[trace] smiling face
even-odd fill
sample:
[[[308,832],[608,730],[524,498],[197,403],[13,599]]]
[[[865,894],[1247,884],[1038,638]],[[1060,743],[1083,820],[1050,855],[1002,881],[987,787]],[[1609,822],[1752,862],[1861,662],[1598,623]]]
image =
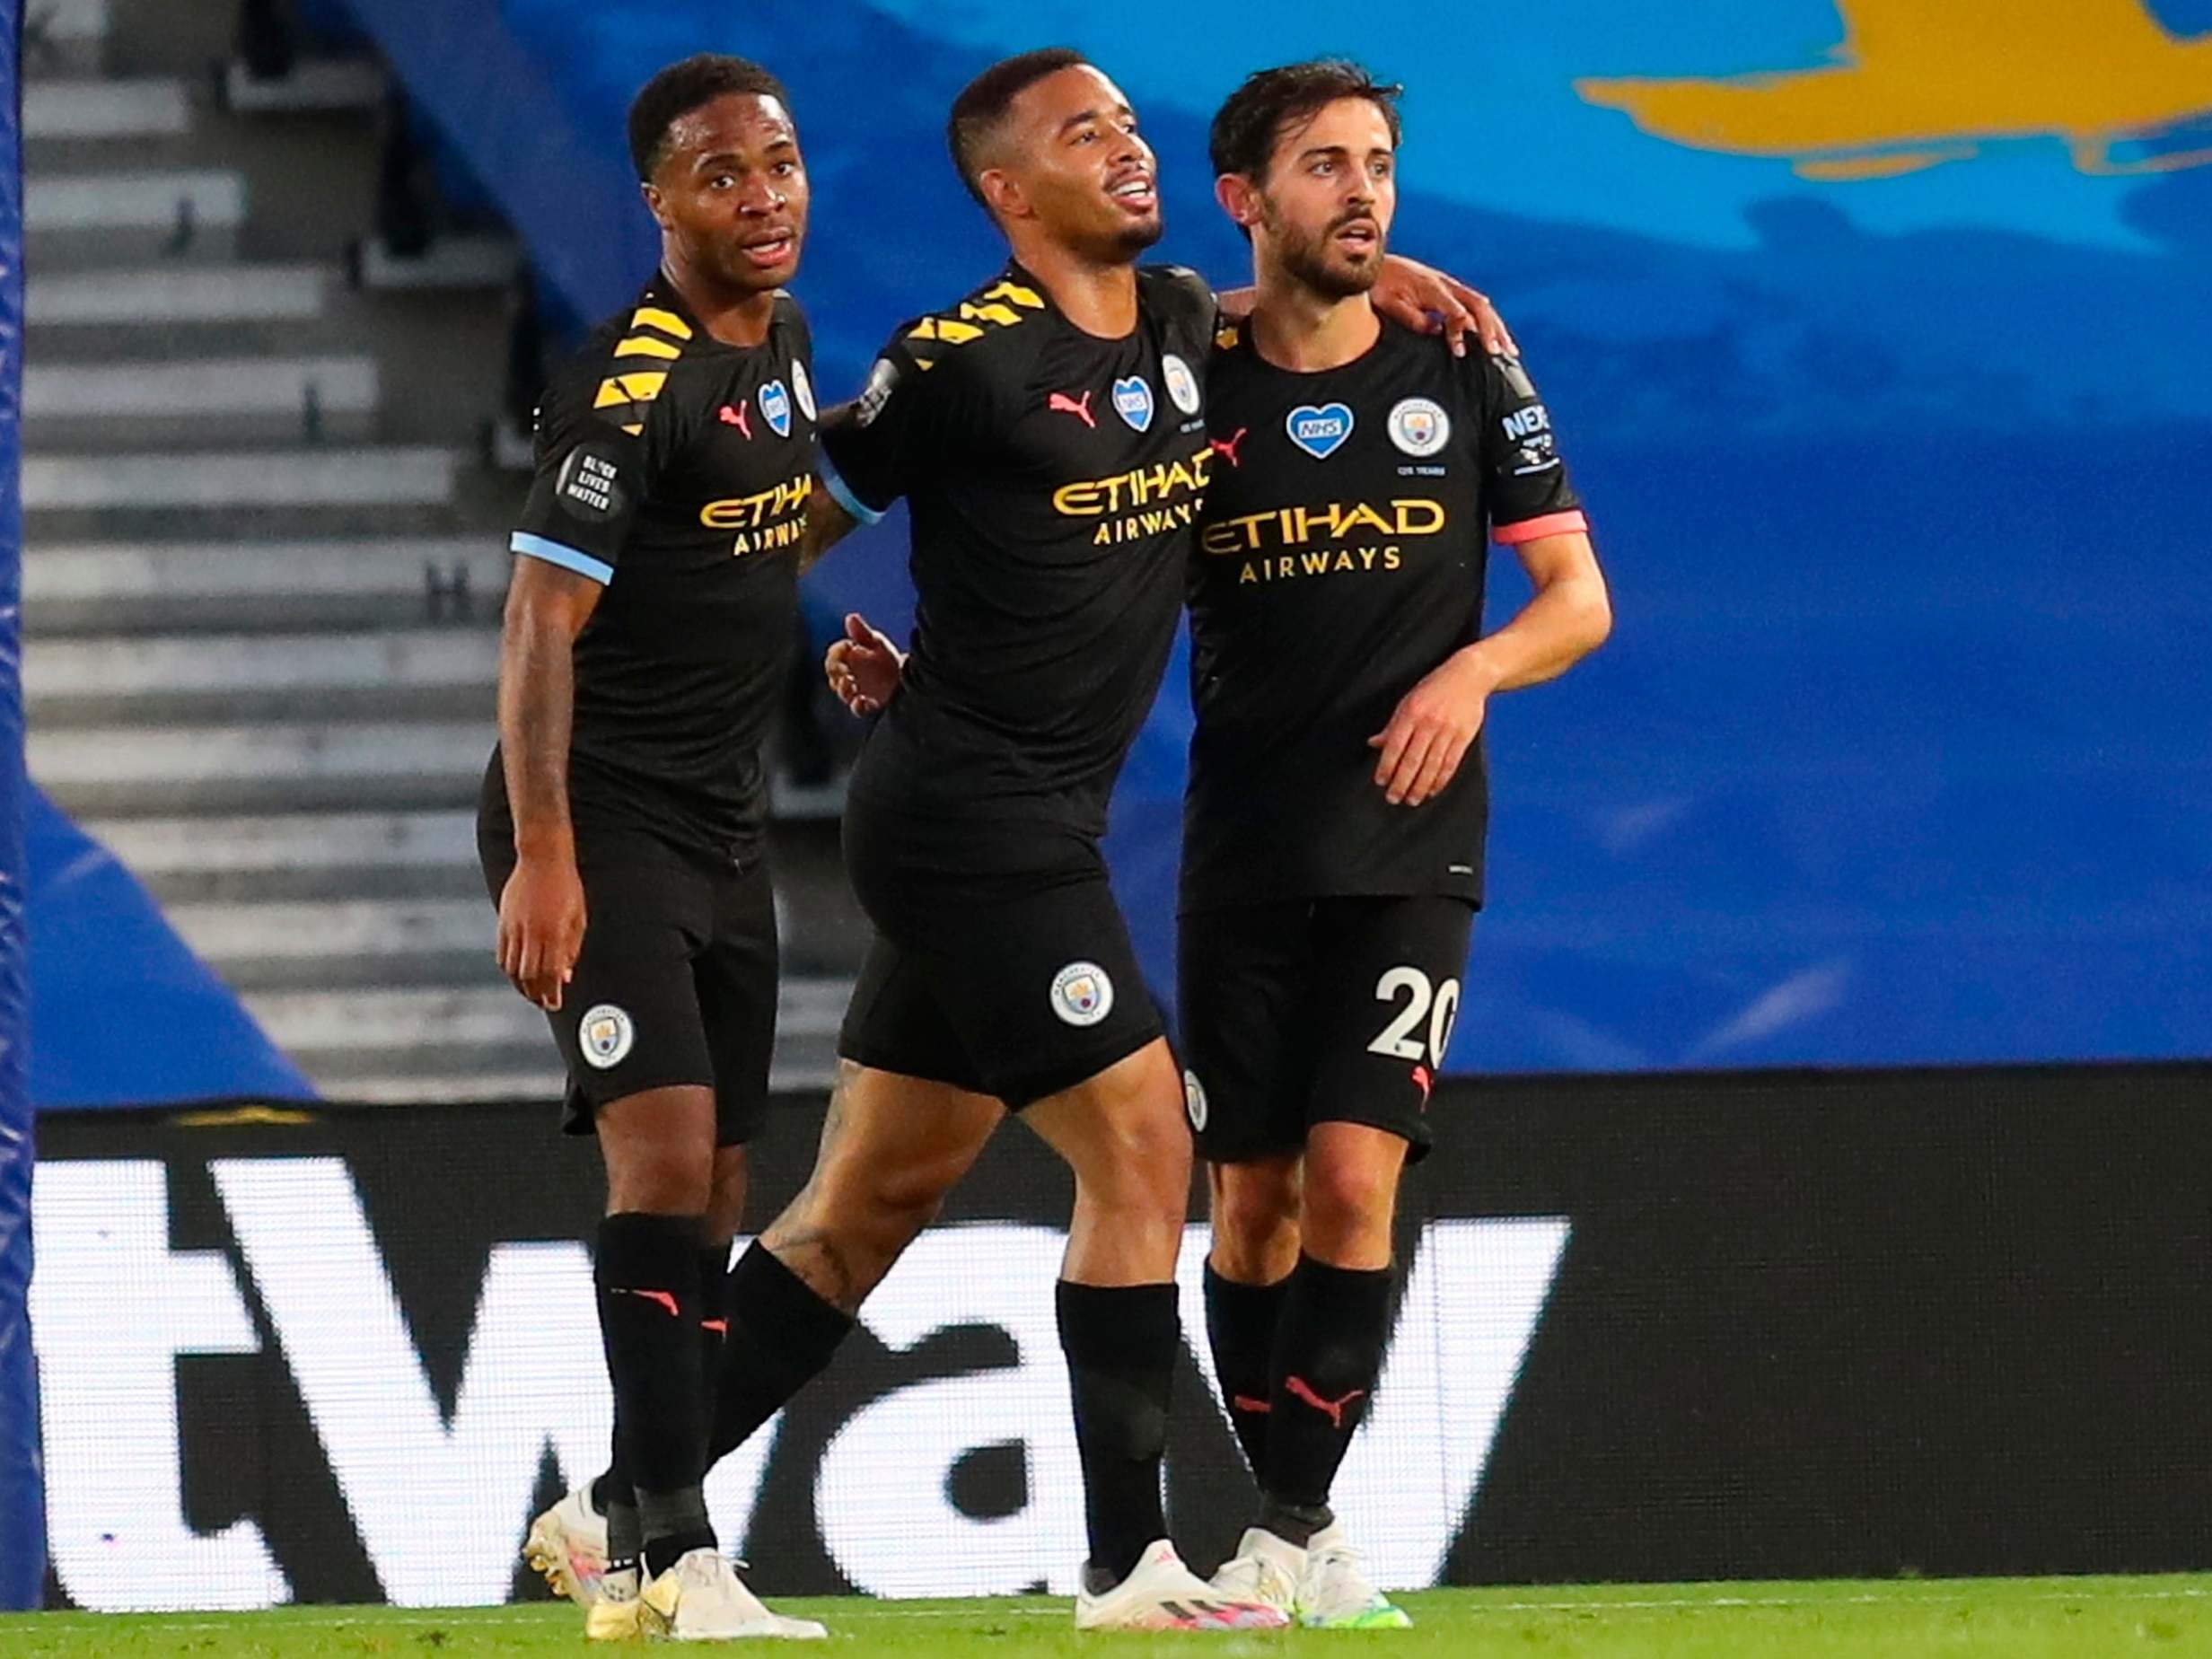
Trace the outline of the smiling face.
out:
[[[1138,133],[1135,114],[1119,89],[1096,67],[1076,64],[1040,79],[1014,98],[978,180],[979,189],[1000,220],[1033,219],[1054,241],[1100,263],[1126,263],[1158,241],[1163,231],[1154,154]]]
[[[1324,105],[1310,120],[1290,123],[1277,135],[1266,173],[1260,180],[1224,177],[1220,193],[1232,215],[1251,230],[1259,256],[1313,292],[1333,298],[1347,297],[1371,289],[1380,274],[1396,202],[1395,151],[1389,120],[1375,101],[1349,96]]]
[[[792,119],[779,99],[748,92],[724,94],[672,122],[659,162],[643,193],[672,251],[686,267],[724,287],[742,294],[765,293],[782,287],[795,275],[807,222],[809,187]]]

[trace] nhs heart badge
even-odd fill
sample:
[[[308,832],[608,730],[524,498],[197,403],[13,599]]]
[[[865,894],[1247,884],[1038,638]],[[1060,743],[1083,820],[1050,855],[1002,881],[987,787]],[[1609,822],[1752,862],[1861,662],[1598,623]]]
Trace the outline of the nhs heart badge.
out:
[[[1111,391],[1114,408],[1130,427],[1140,433],[1148,429],[1154,415],[1154,398],[1149,383],[1140,376],[1132,376],[1114,381]]]
[[[1348,406],[1339,401],[1319,407],[1308,405],[1292,408],[1286,420],[1286,432],[1293,443],[1317,460],[1326,460],[1349,437],[1355,426],[1355,414]]]
[[[779,379],[769,382],[761,388],[758,397],[759,408],[770,426],[779,437],[788,437],[791,427],[791,401],[784,382]]]

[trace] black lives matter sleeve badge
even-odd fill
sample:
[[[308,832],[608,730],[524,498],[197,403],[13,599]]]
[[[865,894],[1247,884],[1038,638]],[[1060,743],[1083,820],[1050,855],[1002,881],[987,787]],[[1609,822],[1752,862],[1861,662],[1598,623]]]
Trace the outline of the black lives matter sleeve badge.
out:
[[[610,446],[586,443],[575,449],[565,461],[557,477],[556,495],[562,508],[575,517],[593,522],[617,517],[625,506],[619,461]]]

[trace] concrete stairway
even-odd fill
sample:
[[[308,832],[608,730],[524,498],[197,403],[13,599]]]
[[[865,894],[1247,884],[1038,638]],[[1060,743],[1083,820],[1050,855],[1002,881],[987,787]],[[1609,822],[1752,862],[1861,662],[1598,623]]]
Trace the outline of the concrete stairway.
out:
[[[153,0],[48,0],[26,57],[28,344],[25,384],[25,687],[31,776],[150,888],[186,940],[237,990],[267,1031],[334,1098],[430,1101],[551,1093],[558,1078],[541,1017],[503,983],[491,964],[492,915],[476,866],[470,812],[489,747],[505,525],[519,488],[471,459],[503,360],[496,290],[363,296],[342,276],[341,245],[365,220],[375,156],[367,124],[344,109],[375,83],[374,66],[305,66],[296,98],[230,76],[229,109],[214,109],[202,69],[224,51],[227,5],[190,24]],[[829,971],[787,981],[777,1080],[796,1087],[825,1079],[847,979]]]

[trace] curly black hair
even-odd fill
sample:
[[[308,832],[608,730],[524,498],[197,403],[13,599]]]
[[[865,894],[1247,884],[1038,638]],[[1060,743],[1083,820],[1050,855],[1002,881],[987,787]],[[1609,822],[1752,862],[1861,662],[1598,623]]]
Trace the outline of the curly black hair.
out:
[[[627,138],[640,182],[649,182],[666,155],[669,130],[683,117],[724,95],[741,93],[774,98],[788,110],[791,102],[783,83],[771,71],[748,59],[728,55],[698,54],[661,69],[644,85],[628,109]]]

